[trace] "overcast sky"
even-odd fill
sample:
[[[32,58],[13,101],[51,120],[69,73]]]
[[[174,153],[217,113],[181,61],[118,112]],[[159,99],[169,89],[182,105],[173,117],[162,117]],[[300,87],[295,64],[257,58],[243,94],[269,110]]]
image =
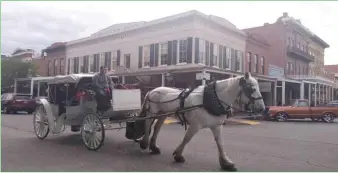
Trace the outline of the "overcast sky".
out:
[[[288,12],[290,16],[299,19],[307,27],[332,46],[325,51],[325,64],[338,64],[338,2],[242,2],[202,2],[198,1],[180,2],[176,1],[166,2],[91,2],[86,1],[82,2],[78,1],[74,2],[57,2],[53,1],[49,2],[12,2],[6,1],[1,3],[1,53],[10,54],[18,47],[29,48],[39,51],[53,43],[59,41],[68,41],[88,36],[97,31],[113,24],[137,21],[147,21],[191,10],[197,10],[206,14],[210,14],[222,17],[227,19],[241,29],[262,25],[266,22],[273,23],[284,12]]]

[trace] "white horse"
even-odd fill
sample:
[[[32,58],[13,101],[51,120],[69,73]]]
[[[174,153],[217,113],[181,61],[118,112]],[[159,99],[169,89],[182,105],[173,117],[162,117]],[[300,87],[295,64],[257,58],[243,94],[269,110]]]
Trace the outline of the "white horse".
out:
[[[176,162],[184,162],[185,160],[182,153],[186,145],[199,130],[205,128],[210,128],[213,133],[218,148],[219,158],[219,164],[223,170],[236,171],[235,165],[227,156],[223,149],[222,138],[222,126],[226,118],[225,113],[217,115],[214,115],[208,110],[213,109],[224,109],[222,110],[214,110],[214,111],[222,112],[226,108],[230,108],[230,106],[235,100],[239,99],[243,102],[254,104],[254,112],[261,113],[265,108],[257,80],[252,77],[250,73],[245,73],[245,75],[218,81],[215,82],[214,88],[211,86],[200,86],[192,91],[190,94],[184,101],[184,106],[185,108],[197,105],[201,106],[186,112],[185,111],[184,118],[189,125],[183,140],[175,150],[173,154]],[[143,103],[141,115],[148,116],[151,114],[156,114],[170,112],[180,109],[180,99],[176,99],[182,90],[165,87],[158,87],[153,90],[148,92]],[[146,120],[145,124],[144,135],[140,142],[140,146],[143,150],[148,148],[155,154],[160,154],[160,150],[156,143],[157,137],[162,125],[167,117],[162,115],[157,121],[154,127],[154,131],[149,143],[150,129],[152,125],[152,120]],[[205,87],[213,88],[214,90],[210,92],[214,94],[213,100],[207,100],[203,101],[204,97],[204,91]],[[211,107],[207,104],[211,102]]]

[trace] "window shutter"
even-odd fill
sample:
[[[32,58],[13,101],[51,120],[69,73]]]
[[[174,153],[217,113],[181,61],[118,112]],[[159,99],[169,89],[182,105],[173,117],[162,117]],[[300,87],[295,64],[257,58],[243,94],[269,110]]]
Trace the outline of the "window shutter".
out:
[[[210,42],[210,66],[214,66],[214,64],[213,59],[214,53],[213,49],[214,51],[214,43]]]
[[[154,67],[158,66],[159,62],[159,43],[156,43],[155,46],[155,52],[154,63]]]
[[[197,37],[195,37],[195,62],[196,64],[200,63],[199,60],[199,38]]]
[[[139,68],[143,68],[142,67],[143,60],[142,62],[143,58],[143,47],[141,46],[139,46],[139,57],[138,61],[139,59],[138,66]]]
[[[116,59],[117,63],[117,66],[120,66],[120,54],[121,54],[120,50],[117,50],[117,61]]]
[[[168,41],[168,60],[167,65],[171,65],[172,64],[173,54],[173,41]]]
[[[226,49],[227,51],[226,47],[223,47],[223,63],[222,61],[223,65],[224,70],[225,69],[227,64],[227,54]]]
[[[154,53],[155,53],[154,50],[155,47],[154,44],[151,44],[150,47],[150,67],[153,67],[154,65],[154,56],[155,58]]]
[[[209,54],[210,55],[209,51],[210,52],[209,42],[207,41],[205,41],[205,55],[206,53],[205,58],[205,65],[208,66],[209,66],[210,62],[210,59],[208,58],[210,58]]]
[[[173,54],[172,59],[173,57],[172,61],[172,65],[176,65],[177,61],[177,51],[178,53],[177,46],[178,42],[179,41],[175,40],[173,42]]]
[[[188,43],[187,48],[187,63],[192,63],[192,48],[193,44],[192,46],[193,40],[192,36],[191,38],[190,36],[187,40],[187,45]]]
[[[223,61],[222,57],[223,53],[222,55],[222,47],[220,44],[218,47],[218,67],[221,68],[222,68],[222,62],[223,64],[222,59]]]

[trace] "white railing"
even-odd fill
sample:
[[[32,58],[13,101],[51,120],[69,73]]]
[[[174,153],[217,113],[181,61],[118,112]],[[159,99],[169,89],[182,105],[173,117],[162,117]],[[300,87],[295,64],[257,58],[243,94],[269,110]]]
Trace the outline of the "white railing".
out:
[[[332,79],[328,79],[323,77],[310,75],[288,75],[286,76],[296,80],[317,80],[326,82],[330,83],[334,83],[336,82]]]

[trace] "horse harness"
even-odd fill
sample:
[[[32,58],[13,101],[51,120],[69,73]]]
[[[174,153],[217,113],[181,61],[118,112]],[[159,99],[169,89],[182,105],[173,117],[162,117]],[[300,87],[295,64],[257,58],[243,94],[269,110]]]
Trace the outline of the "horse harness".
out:
[[[230,115],[230,110],[231,106],[225,103],[221,100],[219,98],[216,91],[216,81],[214,81],[205,86],[203,93],[203,102],[201,105],[197,105],[188,107],[184,107],[184,105],[186,98],[196,89],[185,89],[179,94],[178,98],[180,101],[180,107],[178,111],[177,110],[175,115],[176,115],[180,121],[182,125],[184,125],[186,130],[187,128],[187,123],[189,124],[185,117],[185,111],[183,110],[200,108],[203,107],[208,113],[213,115],[216,116],[227,115],[228,119]],[[252,95],[255,91],[250,84],[245,81],[244,77],[240,79],[240,85],[242,89],[238,95],[238,99],[241,100],[241,96],[243,92],[247,98],[248,97],[250,101],[246,104],[252,103],[256,100],[263,99],[262,97],[257,97],[259,98],[252,97]],[[225,104],[227,107],[226,109],[224,106]]]

